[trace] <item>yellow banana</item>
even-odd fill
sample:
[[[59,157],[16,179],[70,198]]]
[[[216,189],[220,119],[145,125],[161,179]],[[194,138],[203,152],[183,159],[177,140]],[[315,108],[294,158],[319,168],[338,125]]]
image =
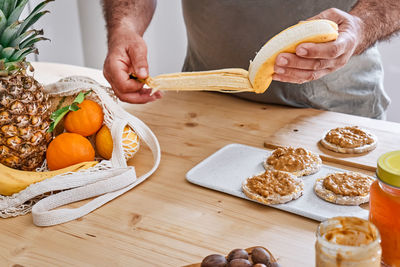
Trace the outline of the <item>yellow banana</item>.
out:
[[[80,163],[61,169],[53,171],[42,172],[26,171],[17,170],[6,166],[0,163],[0,195],[4,195],[9,196],[15,193],[17,193],[29,186],[31,184],[42,181],[42,180],[53,177],[60,174],[68,172],[73,172],[81,170],[87,169],[94,166],[99,162],[96,161],[89,161]]]

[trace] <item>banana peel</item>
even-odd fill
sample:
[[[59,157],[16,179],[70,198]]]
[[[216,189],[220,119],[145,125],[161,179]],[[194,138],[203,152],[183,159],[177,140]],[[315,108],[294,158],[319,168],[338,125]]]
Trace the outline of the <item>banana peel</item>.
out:
[[[140,79],[130,73],[130,78],[146,84],[148,86],[153,89],[153,93],[159,90],[188,91],[214,91],[227,93],[250,92],[255,92],[250,82],[248,71],[240,68],[226,68],[228,69],[223,69],[207,71],[185,72],[164,74],[153,77],[149,77],[145,79]]]
[[[96,161],[89,161],[80,163],[61,169],[53,171],[42,172],[26,171],[17,170],[6,166],[0,163],[0,195],[10,196],[23,190],[30,185],[61,174],[69,172],[75,172],[80,170],[84,170],[90,168],[94,166],[99,162]]]

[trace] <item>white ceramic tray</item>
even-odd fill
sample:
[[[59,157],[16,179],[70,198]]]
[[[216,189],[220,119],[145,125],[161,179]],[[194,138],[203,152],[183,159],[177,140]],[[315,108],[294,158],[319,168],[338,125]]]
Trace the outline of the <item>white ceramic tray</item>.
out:
[[[239,144],[231,144],[222,148],[201,162],[193,168],[186,174],[186,179],[190,182],[205,187],[249,200],[241,190],[241,184],[246,178],[260,173],[264,171],[262,164],[263,160],[271,154],[271,151],[266,150]],[[333,204],[321,199],[314,193],[313,186],[316,179],[331,173],[345,171],[345,170],[324,165],[318,173],[308,176],[303,177],[305,185],[303,195],[297,199],[284,204],[272,205],[267,205],[269,206],[320,221],[337,216],[354,216],[366,219],[368,218],[368,210],[364,209],[359,206],[346,206]]]

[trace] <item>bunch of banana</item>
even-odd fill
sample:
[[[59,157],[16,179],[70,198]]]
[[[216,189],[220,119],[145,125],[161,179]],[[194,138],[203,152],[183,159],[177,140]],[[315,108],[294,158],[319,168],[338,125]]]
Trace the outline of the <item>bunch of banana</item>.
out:
[[[19,192],[24,189],[30,185],[55,176],[58,175],[69,172],[75,172],[80,170],[84,170],[90,168],[94,166],[99,162],[96,161],[90,161],[76,164],[65,168],[53,171],[42,172],[26,171],[17,170],[6,166],[0,163],[0,195],[10,196],[11,195]]]

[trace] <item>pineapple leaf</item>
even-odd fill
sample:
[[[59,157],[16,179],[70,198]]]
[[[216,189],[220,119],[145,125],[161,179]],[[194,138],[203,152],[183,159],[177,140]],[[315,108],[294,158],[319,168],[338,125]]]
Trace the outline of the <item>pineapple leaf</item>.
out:
[[[16,61],[12,62],[6,62],[4,65],[4,69],[8,71],[11,71],[23,68],[25,68],[26,62],[20,61]]]
[[[10,13],[12,13],[12,11],[16,8],[18,0],[12,0],[11,3],[11,8],[12,6]]]
[[[12,47],[7,47],[3,49],[2,49],[0,53],[1,57],[5,59],[6,59],[10,58],[15,51],[16,49]]]
[[[16,7],[11,13],[7,20],[7,26],[12,24],[13,22],[18,20],[22,12],[29,0],[23,0],[18,2]]]
[[[11,58],[7,57],[11,60],[9,61],[15,61],[21,58],[21,54],[22,55],[29,50],[33,48],[32,47],[28,47],[23,49],[18,50],[13,54],[12,54]],[[7,48],[3,49],[4,50]]]
[[[49,11],[45,11],[40,13],[38,12],[45,7],[48,3],[53,1],[55,0],[46,0],[37,5],[28,16],[22,23],[21,27],[18,32],[18,36],[19,35],[25,31],[27,29],[34,23],[43,15]]]
[[[32,40],[27,40],[21,43],[20,45],[20,49],[23,49],[27,47],[31,47],[33,45],[37,42],[43,40],[50,40],[50,39],[43,37],[37,37],[39,38],[30,39]]]
[[[0,55],[6,56],[0,69],[0,77],[4,73],[8,71],[11,73],[17,71],[24,71],[29,67],[33,69],[30,64],[26,60],[26,56],[31,53],[38,53],[38,50],[34,46],[35,43],[47,39],[43,37],[43,30],[28,29],[45,14],[50,11],[41,11],[49,3],[56,0],[45,0],[36,5],[34,8],[24,20],[20,21],[19,18],[30,0],[0,0]],[[11,47],[3,52],[4,47]],[[12,48],[16,50],[11,54]]]
[[[10,40],[12,40],[14,36],[16,36],[18,31],[20,27],[21,26],[19,21],[16,21],[16,22],[5,28],[5,29],[0,37],[0,44],[4,46],[2,47],[6,47],[10,42]]]
[[[8,17],[11,12],[11,11],[14,7],[13,8],[14,0],[5,0],[3,4],[3,6],[2,10],[5,16]]]
[[[50,118],[52,121],[48,130],[48,132],[52,132],[57,125],[66,114],[70,111],[75,111],[79,110],[79,106],[76,104],[78,104],[82,103],[84,99],[88,94],[92,92],[92,90],[87,91],[89,92],[81,92],[76,96],[71,105],[65,106],[53,112],[50,116]]]
[[[44,34],[42,33],[44,32],[35,30],[31,29],[33,30],[29,30],[23,33],[12,41],[9,45],[9,46],[14,47],[18,46],[24,39],[33,38],[40,34]],[[32,36],[29,36],[30,35]]]
[[[25,60],[24,59],[27,55],[32,53],[37,54],[38,54],[38,49],[34,47],[27,47],[29,48],[22,53],[23,54],[19,53],[18,54],[18,56],[14,57],[15,55],[12,56],[12,60],[19,61]],[[21,50],[19,51],[17,52],[20,52]],[[21,49],[23,50],[25,49]]]
[[[4,14],[2,10],[0,8],[0,32],[3,32],[5,28],[7,25],[7,19]]]
[[[44,15],[47,13],[49,13],[49,11],[45,10],[47,11],[44,11],[40,12],[29,19],[28,21],[26,20],[23,21],[18,33],[17,34],[23,33],[24,32],[32,25]],[[26,22],[28,23],[25,23]]]

